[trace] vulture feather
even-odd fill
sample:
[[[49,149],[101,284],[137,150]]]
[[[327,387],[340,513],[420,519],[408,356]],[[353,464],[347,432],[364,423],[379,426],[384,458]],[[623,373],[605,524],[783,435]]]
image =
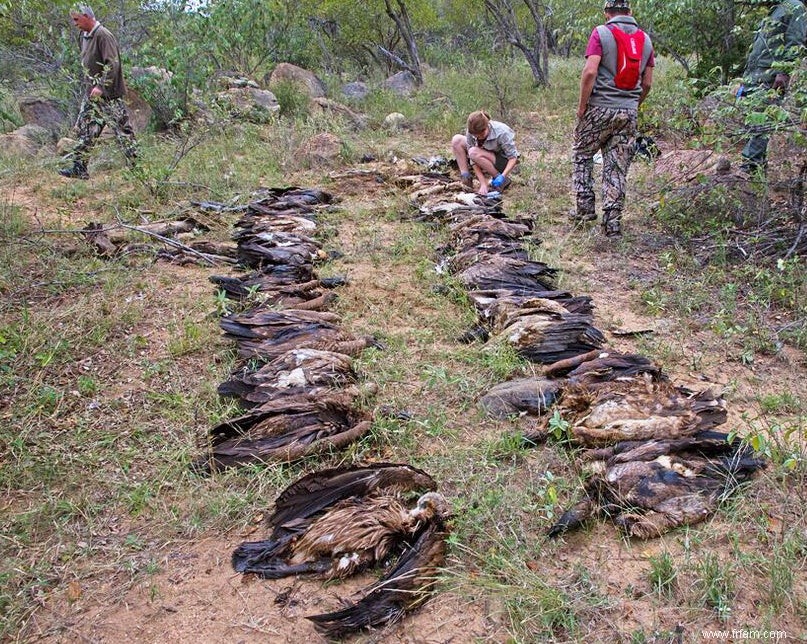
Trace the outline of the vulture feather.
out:
[[[252,463],[276,461],[291,461],[333,448],[341,448],[357,439],[370,429],[371,423],[366,413],[355,410],[352,405],[357,393],[345,390],[334,390],[320,396],[315,400],[299,397],[272,399],[245,415],[219,424],[210,430],[211,447],[208,454],[194,462],[193,468],[203,473],[223,468]]]
[[[541,262],[525,261],[489,255],[479,259],[477,263],[458,274],[458,278],[467,290],[487,290],[504,289],[517,293],[524,288],[548,290],[553,290],[557,270]]]
[[[669,440],[634,441],[619,443],[609,450],[594,450],[590,457],[604,459],[594,461],[595,473],[586,484],[586,497],[563,514],[549,532],[552,537],[581,525],[589,516],[598,513],[608,516],[629,536],[652,539],[679,525],[692,525],[702,521],[712,514],[719,503],[764,465],[764,461],[754,457],[752,450],[740,444],[729,444],[727,434],[707,431],[695,436]]]
[[[360,468],[337,468],[307,475],[287,488],[277,499],[274,513],[268,523],[274,529],[268,540],[242,543],[233,553],[232,563],[237,572],[254,573],[273,578],[306,572],[322,574],[328,577],[346,577],[370,565],[382,561],[406,539],[415,534],[436,517],[448,515],[448,506],[441,496],[433,492],[436,483],[425,472],[409,466],[383,463]],[[404,499],[404,493],[430,490],[421,496],[411,509]]]
[[[225,336],[239,341],[243,339],[265,339],[270,340],[284,336],[289,331],[316,328],[337,329],[341,318],[337,315],[329,312],[287,309],[282,311],[275,311],[260,307],[246,312],[233,314],[223,317],[220,321],[220,326],[225,332]]]
[[[249,403],[258,403],[265,402],[278,393],[285,390],[296,390],[307,388],[338,387],[357,382],[357,377],[350,357],[339,353],[309,349],[295,349],[285,353],[255,371],[244,368],[235,371],[229,380],[219,385],[218,394],[225,396],[236,396]]]
[[[339,638],[361,629],[392,624],[400,619],[408,612],[420,607],[434,592],[438,579],[439,571],[445,562],[448,532],[442,521],[436,520],[429,524],[412,545],[408,547],[391,570],[367,590],[365,596],[353,605],[338,611],[308,617],[319,631],[332,638]]]

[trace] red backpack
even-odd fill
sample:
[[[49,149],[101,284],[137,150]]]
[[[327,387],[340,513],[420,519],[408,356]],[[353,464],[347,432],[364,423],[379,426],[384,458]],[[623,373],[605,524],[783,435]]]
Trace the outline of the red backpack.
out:
[[[616,43],[616,57],[617,61],[614,82],[617,88],[627,90],[634,90],[639,82],[645,39],[645,34],[641,29],[631,34],[627,34],[614,25],[607,25]]]

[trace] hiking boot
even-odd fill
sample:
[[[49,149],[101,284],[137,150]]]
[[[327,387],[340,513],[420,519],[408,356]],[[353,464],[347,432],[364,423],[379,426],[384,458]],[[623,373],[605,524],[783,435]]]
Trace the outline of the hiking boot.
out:
[[[607,210],[603,212],[602,226],[604,234],[609,238],[621,236],[622,232],[621,227],[621,219],[622,213],[617,210]]]
[[[72,167],[59,169],[58,172],[60,175],[65,177],[85,180],[89,179],[86,163],[79,161],[75,161]]]
[[[461,174],[460,180],[462,185],[467,188],[472,189],[473,187],[473,178],[470,172],[465,172]]]

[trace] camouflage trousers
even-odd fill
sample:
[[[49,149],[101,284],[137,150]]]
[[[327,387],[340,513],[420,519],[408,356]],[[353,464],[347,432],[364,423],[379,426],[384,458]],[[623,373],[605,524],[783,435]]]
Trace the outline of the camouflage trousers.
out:
[[[122,98],[91,100],[85,98],[82,102],[75,127],[78,135],[78,143],[68,156],[71,161],[86,163],[91,148],[99,137],[106,125],[110,126],[118,143],[126,156],[131,161],[137,157],[137,149],[134,131],[130,125],[128,113]]]
[[[590,106],[576,125],[573,152],[573,189],[576,201],[576,216],[582,219],[595,217],[595,199],[593,169],[593,157],[597,151],[601,151],[603,159],[602,184],[602,206],[604,215],[619,219],[624,205],[627,175],[633,153],[634,142],[637,130],[638,111],[634,109],[594,107]]]

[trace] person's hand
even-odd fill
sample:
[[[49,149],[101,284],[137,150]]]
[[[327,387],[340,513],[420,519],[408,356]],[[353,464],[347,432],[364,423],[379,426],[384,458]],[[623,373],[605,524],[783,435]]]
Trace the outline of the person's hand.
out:
[[[496,189],[500,189],[504,185],[505,181],[505,174],[499,174],[494,178],[492,179],[490,185]]]
[[[579,107],[577,111],[577,118],[578,120],[582,120],[585,114],[586,110],[586,106],[582,106],[584,107]]]
[[[784,91],[788,88],[790,78],[788,74],[782,73],[777,73],[775,77],[774,82],[772,87],[776,90]]]
[[[89,98],[92,100],[97,99],[102,97],[103,93],[102,89],[101,88],[97,86],[93,86],[89,94]]]

